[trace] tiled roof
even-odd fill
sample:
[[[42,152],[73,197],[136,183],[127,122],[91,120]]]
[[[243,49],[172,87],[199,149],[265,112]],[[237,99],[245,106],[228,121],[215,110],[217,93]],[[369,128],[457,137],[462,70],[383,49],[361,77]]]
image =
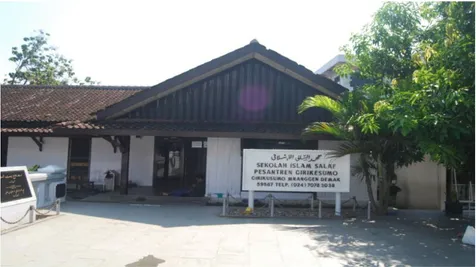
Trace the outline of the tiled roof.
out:
[[[147,87],[107,86],[41,86],[1,85],[1,121],[42,121],[57,122],[77,120],[86,121],[95,118],[94,114],[98,111],[112,104],[122,100],[138,92],[149,88]]]
[[[54,132],[52,127],[44,127],[26,128],[3,128],[2,126],[1,131],[3,133],[28,133],[45,134],[52,133]]]

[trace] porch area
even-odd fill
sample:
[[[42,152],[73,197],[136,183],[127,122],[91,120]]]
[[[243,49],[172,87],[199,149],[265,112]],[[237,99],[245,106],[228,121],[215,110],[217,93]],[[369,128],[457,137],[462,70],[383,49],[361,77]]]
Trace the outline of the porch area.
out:
[[[206,191],[204,187],[206,167],[206,138],[190,138],[147,136],[127,136],[120,138],[103,136],[95,137],[71,138],[71,147],[68,164],[69,168],[68,181],[70,185],[71,193],[77,195],[76,199],[82,199],[91,197],[104,198],[121,194],[125,195],[150,197],[155,196],[183,195],[204,196]],[[185,194],[176,194],[183,191]]]

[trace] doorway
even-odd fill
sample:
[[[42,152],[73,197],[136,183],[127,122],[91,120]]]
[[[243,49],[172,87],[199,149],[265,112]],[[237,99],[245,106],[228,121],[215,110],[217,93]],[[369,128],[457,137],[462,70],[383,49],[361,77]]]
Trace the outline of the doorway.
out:
[[[70,138],[70,146],[68,166],[68,172],[67,181],[68,189],[74,189],[78,190],[85,186],[89,181],[89,170],[91,154],[91,138],[87,137],[76,137],[74,138]]]
[[[196,182],[196,178],[200,177],[205,184],[206,156],[206,139],[198,139],[167,137],[155,137],[154,156],[154,163],[153,186],[155,193],[159,195],[168,195],[173,192],[190,189]]]

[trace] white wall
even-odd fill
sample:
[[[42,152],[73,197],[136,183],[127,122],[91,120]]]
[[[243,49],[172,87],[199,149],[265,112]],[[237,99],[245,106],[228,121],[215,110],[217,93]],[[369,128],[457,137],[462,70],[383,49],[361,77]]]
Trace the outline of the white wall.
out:
[[[108,170],[116,170],[119,174],[121,171],[121,154],[118,148],[115,154],[111,144],[105,140],[101,138],[92,138],[91,149],[91,155],[90,176],[90,180],[96,180],[99,174],[103,177],[105,172]]]
[[[7,166],[25,166],[29,167],[36,164],[42,167],[49,165],[57,165],[61,167],[67,168],[68,153],[69,139],[61,137],[47,137],[43,138],[43,151],[40,152],[38,147],[34,141],[29,137],[8,137]]]
[[[227,192],[236,197],[240,195],[241,187],[241,139],[237,138],[207,138],[207,151],[206,174],[206,194],[224,193],[228,193]]]
[[[403,190],[397,194],[397,206],[404,208],[431,209],[443,209],[446,189],[446,169],[442,166],[430,161],[427,157],[424,162],[414,164],[408,167],[400,168],[396,170],[397,180],[397,185]],[[368,200],[368,196],[364,182],[360,182],[360,179],[351,176],[350,188],[351,187],[350,193],[341,195],[343,201],[351,196],[356,196],[358,200],[363,199]],[[335,149],[338,145],[340,141],[319,141],[319,149]],[[351,165],[355,164],[357,159],[357,155],[351,155]],[[373,183],[374,197],[376,190],[377,184]]]
[[[424,162],[416,163],[404,168],[396,169],[397,179],[397,185],[403,190],[397,194],[397,206],[404,208],[429,209],[444,209],[444,202],[446,195],[446,168],[431,161],[427,156]]]
[[[220,193],[229,193],[236,198],[248,198],[248,192],[241,192],[242,167],[241,146],[241,139],[237,138],[208,138],[207,149],[207,163],[206,186],[206,194],[211,194],[215,197],[213,194]],[[310,194],[308,193],[273,193],[274,196],[279,199],[291,199],[296,200],[309,198]],[[269,193],[265,192],[255,192],[255,200],[264,199]]]
[[[406,168],[397,169],[397,185],[403,189],[398,195],[397,204],[402,207],[415,208],[441,209],[444,205],[446,177],[445,168],[427,159],[425,162],[415,164]],[[235,197],[247,198],[247,192],[241,192],[241,152],[240,139],[230,138],[208,138],[206,189],[207,194],[222,193],[228,192]],[[350,192],[341,194],[342,201],[345,201],[354,196],[360,202],[368,202],[368,195],[365,183],[358,178],[350,176]],[[276,198],[292,200],[306,199],[311,195],[308,193],[272,193]],[[319,150],[330,150],[334,149],[339,145],[340,141],[331,141],[323,140],[319,142]],[[318,198],[331,202],[335,199],[335,193],[318,193]],[[262,199],[269,193],[263,192],[255,192],[255,199]],[[351,155],[351,165],[356,165],[357,155]],[[372,188],[376,198],[376,183],[373,183]]]
[[[340,79],[339,84],[348,89],[351,91],[353,90],[353,88],[350,83],[351,83],[351,79],[350,76],[342,77],[341,75]]]
[[[140,186],[152,186],[153,172],[154,141],[154,136],[144,136],[141,138],[136,138],[135,136],[131,136],[130,150],[129,169],[129,180],[135,182]]]
[[[208,138],[207,157],[206,194],[229,193],[235,197],[248,198],[248,192],[241,192],[241,170],[242,166],[241,155],[241,140],[236,138]],[[359,179],[351,177],[350,187],[351,187],[350,193],[342,193],[342,201],[344,201],[355,195],[359,202],[364,202],[368,201],[368,195],[366,190],[365,183],[361,183]],[[276,198],[284,200],[304,200],[312,195],[309,193],[272,193]],[[339,144],[335,141],[319,141],[319,149],[331,149]],[[332,202],[335,198],[335,193],[318,193],[318,198]],[[264,192],[255,192],[255,199],[263,199],[270,193]]]

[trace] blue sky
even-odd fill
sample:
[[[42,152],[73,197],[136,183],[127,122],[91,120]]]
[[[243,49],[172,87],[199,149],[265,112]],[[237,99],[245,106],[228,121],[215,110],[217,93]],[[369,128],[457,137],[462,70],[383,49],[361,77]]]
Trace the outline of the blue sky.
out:
[[[12,47],[21,45],[23,37],[31,35],[35,29],[43,29],[51,34],[50,44],[58,47],[60,53],[73,60],[73,65],[77,74],[81,78],[89,76],[105,85],[153,85],[247,44],[255,38],[263,45],[280,53],[314,71],[339,53],[339,47],[347,43],[351,33],[359,31],[363,25],[370,22],[371,16],[381,5],[381,1],[217,1],[194,1],[190,0],[160,1],[84,1],[30,1],[0,2],[0,74],[2,79],[15,67],[8,61]]]

